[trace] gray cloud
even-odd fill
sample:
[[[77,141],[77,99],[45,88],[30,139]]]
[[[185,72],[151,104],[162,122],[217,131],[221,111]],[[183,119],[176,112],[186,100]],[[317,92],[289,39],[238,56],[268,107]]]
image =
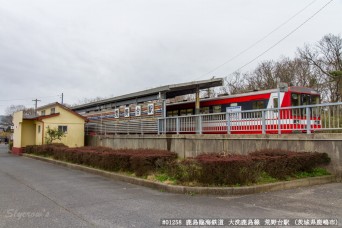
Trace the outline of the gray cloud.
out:
[[[118,0],[88,0],[84,1],[78,0],[34,0],[30,1],[20,0],[0,0],[0,115],[9,104],[33,105],[32,98],[41,98],[43,104],[59,100],[58,94],[64,93],[66,102],[72,104],[83,98],[115,96],[162,85],[209,78],[213,75],[220,77],[228,75],[263,51],[301,23],[327,1],[316,1],[313,5],[276,33],[250,51],[209,75],[203,75],[238,53],[289,18],[311,1],[249,0],[226,1],[222,0],[130,0],[126,1]],[[283,55],[293,57],[296,47],[315,42],[328,33],[340,34],[341,8],[341,1],[335,1],[302,28],[274,49],[260,59],[276,59]],[[23,100],[1,101],[27,97]],[[257,62],[244,69],[252,69]]]

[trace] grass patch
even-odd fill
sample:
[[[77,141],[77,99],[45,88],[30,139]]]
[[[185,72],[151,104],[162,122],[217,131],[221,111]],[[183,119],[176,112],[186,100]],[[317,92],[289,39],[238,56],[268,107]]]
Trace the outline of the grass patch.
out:
[[[299,172],[295,174],[295,177],[301,179],[299,178],[315,177],[329,175],[331,174],[325,169],[323,168],[315,168],[310,172]]]
[[[270,175],[265,172],[262,172],[257,182],[257,184],[262,184],[273,183],[279,181],[279,180],[275,178],[270,176]]]
[[[146,179],[149,180],[157,182],[165,183],[166,184],[170,184],[174,185],[178,183],[177,182],[176,179],[171,177],[164,173],[159,173],[157,172],[147,176]]]
[[[323,168],[314,168],[312,171],[308,172],[299,172],[295,173],[292,177],[288,176],[287,175],[285,179],[278,179],[271,176],[265,172],[262,172],[256,184],[264,184],[273,183],[281,181],[290,181],[296,179],[300,179],[312,177],[315,177],[329,175],[331,174],[325,169]]]
[[[171,178],[166,174],[159,174],[155,175],[156,180],[160,182],[163,182],[168,180]]]

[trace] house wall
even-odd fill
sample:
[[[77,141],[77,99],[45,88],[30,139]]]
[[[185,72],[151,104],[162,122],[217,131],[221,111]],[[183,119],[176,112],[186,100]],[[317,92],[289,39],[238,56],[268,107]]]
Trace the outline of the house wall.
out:
[[[56,113],[61,113],[58,116],[49,118],[43,120],[44,122],[44,132],[43,143],[45,143],[45,139],[47,127],[50,126],[48,127],[55,129],[59,127],[57,126],[66,126],[68,127],[68,131],[62,139],[61,141],[55,141],[56,143],[60,142],[70,147],[79,147],[84,146],[84,128],[85,120],[59,107],[56,107]],[[51,112],[47,112],[48,110],[45,112],[48,114]]]
[[[23,119],[23,111],[18,111],[20,112],[15,112],[13,116],[13,120],[12,121],[14,125],[13,140],[13,148],[21,148],[21,126]]]
[[[22,136],[21,141],[21,147],[25,147],[28,145],[35,145],[36,139],[36,130],[35,125],[33,120],[23,120],[21,128],[21,132]]]

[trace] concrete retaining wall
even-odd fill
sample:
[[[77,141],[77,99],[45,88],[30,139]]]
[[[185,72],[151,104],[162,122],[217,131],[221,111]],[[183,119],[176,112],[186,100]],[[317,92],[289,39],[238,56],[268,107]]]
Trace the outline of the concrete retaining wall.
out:
[[[336,175],[339,180],[341,180],[342,172],[342,134],[314,134],[310,135],[302,134],[292,134],[290,135],[114,135],[106,136],[102,135],[86,137],[86,145],[93,146],[104,146],[118,149],[122,148],[139,149],[137,148],[156,149],[161,149],[176,152],[182,158],[195,156],[202,153],[210,153],[215,152],[237,154],[247,154],[258,150],[267,149],[278,149],[301,152],[316,152],[327,153],[332,160],[328,168],[329,171]]]

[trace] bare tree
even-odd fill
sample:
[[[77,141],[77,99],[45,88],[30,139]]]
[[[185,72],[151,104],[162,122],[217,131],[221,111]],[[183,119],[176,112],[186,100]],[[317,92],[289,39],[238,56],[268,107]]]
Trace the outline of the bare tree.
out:
[[[249,91],[255,89],[269,89],[277,87],[278,82],[285,82],[291,85],[309,87],[318,91],[321,95],[323,100],[334,102],[341,101],[342,97],[342,38],[339,36],[328,34],[321,39],[316,45],[305,45],[304,47],[297,50],[297,57],[293,59],[282,57],[279,61],[268,60],[260,62],[257,67],[253,71],[246,73],[236,72],[230,77],[226,79],[226,86],[221,90],[224,92],[234,94]]]
[[[34,109],[32,108],[27,108],[23,105],[12,105],[8,107],[7,107],[5,111],[5,115],[2,119],[2,122],[7,125],[11,125],[12,124],[13,116],[14,113],[20,111],[24,111],[24,114],[29,115],[33,115],[34,113]]]
[[[94,98],[83,98],[78,100],[78,102],[73,104],[74,105],[69,105],[69,107],[71,107],[84,104],[95,102],[100,101],[105,99],[107,98],[100,97],[96,97]]]
[[[209,88],[205,89],[201,91],[200,92],[200,96],[204,98],[211,98],[216,96],[217,94],[217,90],[216,92],[215,88]]]
[[[340,72],[342,71],[342,39],[340,35],[336,36],[337,35],[328,34],[321,39],[315,46],[310,45],[306,45],[301,50],[300,47],[297,51],[301,59],[302,59],[315,68],[315,72],[319,74],[323,81],[324,86],[329,90],[330,101],[334,102],[341,101],[342,95],[342,90],[341,85],[342,77]]]
[[[247,80],[248,78],[248,73],[241,74],[243,73],[239,72],[234,72],[232,76],[228,77],[225,78],[225,83],[226,85],[221,88],[221,92],[223,93],[232,94],[236,94],[246,92],[251,89],[249,85]]]

